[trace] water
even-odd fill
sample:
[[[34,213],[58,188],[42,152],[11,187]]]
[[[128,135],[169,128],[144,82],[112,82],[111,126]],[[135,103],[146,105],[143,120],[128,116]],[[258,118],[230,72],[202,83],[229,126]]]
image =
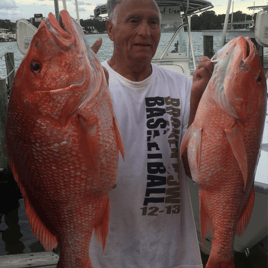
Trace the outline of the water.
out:
[[[24,203],[23,199],[17,200],[1,200],[0,196],[0,255],[19,253],[39,252],[44,250],[38,241],[34,236],[29,225],[25,211]],[[8,52],[14,52],[15,67],[16,71],[22,61],[23,56],[18,49],[16,42],[7,42],[5,43],[0,43],[0,77],[6,77],[6,72],[5,61],[3,55]],[[112,43],[109,39],[107,34],[97,34],[95,35],[87,35],[86,37],[91,45],[101,36],[103,40],[103,44],[98,54],[100,61],[108,60],[112,55],[113,51],[113,47]],[[196,59],[196,64],[198,64],[200,58],[203,54],[203,40],[201,32],[193,32],[192,35],[193,43]],[[160,42],[159,47],[164,50],[173,33],[163,33]],[[219,36],[214,38],[214,50],[217,51],[220,47],[221,38]],[[6,206],[8,203],[12,209],[4,214],[1,208]],[[193,74],[193,63],[190,64],[191,71]],[[174,49],[174,45],[172,45],[170,49]]]
[[[16,42],[2,42],[0,45],[0,77],[4,78],[7,76],[4,57],[4,54],[8,52],[13,52],[15,61],[15,69],[17,70],[22,60],[23,56],[19,50]],[[111,58],[113,51],[113,43],[109,39],[107,34],[96,34],[94,35],[88,35],[86,36],[91,46],[100,36],[103,40],[103,44],[98,54],[100,61],[103,61]],[[196,64],[198,64],[199,60],[203,53],[203,40],[202,36],[200,32],[192,32],[193,45],[194,49],[196,58]],[[162,33],[161,39],[158,47],[164,50],[173,33]],[[220,37],[214,37],[214,48],[216,52],[220,47],[220,41],[221,41]],[[193,71],[193,65],[191,61],[190,66],[192,73]],[[172,44],[170,49],[174,49],[174,45]],[[174,41],[175,42],[177,41],[177,37]]]

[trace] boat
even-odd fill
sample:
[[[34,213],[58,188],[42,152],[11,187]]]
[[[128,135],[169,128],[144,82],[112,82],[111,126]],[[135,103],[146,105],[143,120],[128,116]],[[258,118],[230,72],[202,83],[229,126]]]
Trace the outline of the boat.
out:
[[[204,12],[214,7],[210,2],[203,0],[190,0],[188,3],[187,0],[156,0],[161,12],[161,23],[171,25],[172,27],[177,26],[174,34],[170,40],[168,40],[165,50],[158,49],[151,62],[166,68],[183,73],[192,79],[189,63],[192,59],[194,66],[194,70],[196,68],[190,28],[191,16],[200,12]],[[267,166],[268,160],[268,116],[266,113],[265,127],[260,152],[259,160],[256,169],[254,188],[255,188],[255,201],[253,211],[247,228],[242,237],[235,237],[234,248],[235,252],[242,253],[247,257],[249,256],[252,248],[260,243],[267,242],[268,234],[267,232],[268,228],[267,214],[268,210],[268,170]],[[197,233],[201,250],[204,254],[209,255],[211,248],[211,234],[206,237],[204,244],[202,242],[199,217],[199,203],[198,188],[191,179],[187,177]],[[226,35],[233,38],[240,36],[246,36],[250,35],[251,39],[256,37],[257,42],[261,33],[253,31],[254,27],[249,27],[248,29],[236,30],[217,31],[217,35],[221,34],[225,43]],[[99,5],[94,12],[96,17],[107,13],[107,9],[106,5]],[[263,29],[268,29],[268,19],[264,24],[259,22],[257,17],[256,23],[254,20],[246,22],[245,25],[254,26],[258,23]],[[261,6],[264,12],[268,12],[268,6]],[[263,41],[262,45],[268,46],[268,35],[267,40]],[[184,31],[187,26],[188,39]],[[267,244],[264,253],[267,258]],[[227,19],[224,26],[227,30]],[[190,48],[192,53],[192,58],[190,56]],[[261,35],[267,35],[267,31]]]

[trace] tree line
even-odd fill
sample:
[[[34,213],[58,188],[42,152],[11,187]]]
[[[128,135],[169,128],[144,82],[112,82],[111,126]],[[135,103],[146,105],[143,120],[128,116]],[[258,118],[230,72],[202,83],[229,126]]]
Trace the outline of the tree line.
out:
[[[193,15],[191,19],[191,30],[196,31],[201,30],[222,29],[225,18],[225,14],[216,15],[214,11],[206,11],[198,15]],[[101,33],[106,31],[105,21],[100,21],[97,19],[87,19],[85,20],[81,19],[80,22],[81,26],[85,28],[89,33],[95,29]],[[241,12],[242,11],[238,11],[233,14],[233,22],[239,22],[252,19],[252,16]],[[14,23],[9,20],[0,20],[0,28],[10,29],[8,30],[16,33],[16,23]],[[234,28],[243,28],[243,25],[234,25]],[[231,19],[231,13],[229,16],[229,22]]]
[[[81,19],[80,21],[80,25],[85,28],[85,30],[89,32],[89,33],[93,31],[93,27],[100,33],[105,32],[106,30],[106,25],[105,27],[106,21],[100,21],[97,19],[89,19],[85,20]]]
[[[216,15],[214,11],[206,11],[199,15],[193,15],[191,19],[191,30],[197,31],[198,30],[208,30],[223,29],[223,25],[225,18],[225,14]],[[242,22],[246,20],[251,20],[253,16],[240,12],[242,11],[238,11],[233,13],[233,22]],[[246,27],[243,25],[233,25],[234,29],[238,29]],[[229,23],[231,20],[231,13],[229,16]]]
[[[14,23],[9,20],[1,20],[0,18],[0,28],[7,29],[11,32],[15,33],[16,31],[16,23]]]
[[[198,15],[193,15],[191,19],[191,30],[195,31],[202,30],[223,29],[223,25],[225,18],[225,14],[215,15],[217,14],[213,11],[206,11]],[[80,20],[81,26],[85,27],[85,29],[90,31],[90,26],[94,26],[100,33],[106,31],[105,23],[107,22],[103,21],[100,21],[95,19],[93,20],[88,19],[88,20]],[[233,22],[242,22],[246,20],[251,20],[253,16],[240,12],[242,11],[238,11],[233,13]],[[242,25],[233,25],[234,29],[244,28],[246,26]],[[231,13],[229,16],[229,23],[231,20]]]

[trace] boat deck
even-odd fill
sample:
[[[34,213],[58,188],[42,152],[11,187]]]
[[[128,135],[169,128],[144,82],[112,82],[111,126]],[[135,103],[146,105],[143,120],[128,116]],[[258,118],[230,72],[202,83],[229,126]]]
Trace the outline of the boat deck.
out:
[[[38,253],[29,253],[19,254],[0,256],[0,268],[17,268],[32,267],[36,267],[56,268],[59,258],[60,257],[56,254],[51,252],[42,252]]]

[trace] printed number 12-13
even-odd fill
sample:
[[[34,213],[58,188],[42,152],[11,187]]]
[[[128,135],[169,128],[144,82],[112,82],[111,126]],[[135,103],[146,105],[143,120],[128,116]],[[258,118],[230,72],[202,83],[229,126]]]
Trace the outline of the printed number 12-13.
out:
[[[162,213],[165,212],[167,213],[165,214],[178,214],[180,211],[180,205],[172,205],[174,206],[169,206],[165,207],[165,210],[159,210],[159,208],[157,207],[143,207],[141,208],[142,212],[142,216],[148,215],[151,216],[157,216]]]

